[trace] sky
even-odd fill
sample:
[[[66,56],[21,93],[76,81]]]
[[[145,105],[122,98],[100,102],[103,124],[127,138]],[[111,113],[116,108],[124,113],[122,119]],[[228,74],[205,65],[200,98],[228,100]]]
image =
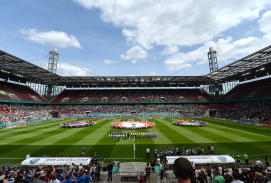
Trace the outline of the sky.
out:
[[[39,66],[47,68],[49,51],[55,46],[59,54],[57,74],[65,76],[160,76],[204,75],[209,73],[209,68],[207,54],[211,46],[218,52],[218,68],[222,67],[236,60],[267,46],[271,44],[271,0],[229,0],[225,1],[201,0],[180,1],[172,0],[39,0],[2,0],[0,8],[0,49]]]

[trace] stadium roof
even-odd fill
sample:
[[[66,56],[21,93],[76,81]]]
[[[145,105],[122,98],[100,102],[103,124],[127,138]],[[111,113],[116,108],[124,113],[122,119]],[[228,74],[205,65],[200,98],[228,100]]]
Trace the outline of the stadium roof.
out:
[[[206,75],[206,77],[211,78],[219,83],[234,81],[238,81],[236,80],[242,81],[246,80],[255,79],[255,76],[259,77],[266,76],[267,72],[270,73],[271,69],[271,45],[242,58],[227,65],[219,69],[215,72]]]
[[[6,79],[10,78],[8,79],[15,81],[19,81],[24,83],[27,81],[40,83],[45,84],[50,84],[52,81],[57,80],[61,78],[62,77],[49,71],[24,60],[1,50],[0,51],[0,77]]]
[[[250,80],[256,77],[266,76],[266,73],[271,71],[271,45],[260,50],[223,67],[212,73],[202,76],[94,76],[60,76],[47,70],[1,50],[0,51],[0,78],[9,79],[14,81],[39,83],[44,84],[51,84],[60,86],[75,87],[148,87],[176,87],[208,85],[208,84],[221,83],[240,80],[238,81]]]
[[[214,82],[211,79],[204,76],[116,76],[106,77],[108,76],[100,77],[93,77],[87,76],[85,77],[61,77],[56,83],[59,85],[65,85],[68,87],[72,87],[70,86],[77,87],[79,86],[84,87],[171,87],[183,87],[188,86],[186,87],[195,86],[199,86],[202,84],[210,84]]]

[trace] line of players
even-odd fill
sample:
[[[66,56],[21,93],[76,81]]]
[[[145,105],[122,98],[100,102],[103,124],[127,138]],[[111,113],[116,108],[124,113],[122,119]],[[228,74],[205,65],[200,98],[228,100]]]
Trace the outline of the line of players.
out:
[[[109,139],[116,139],[120,137],[120,138],[124,139],[128,138],[126,139],[133,138],[143,139],[148,138],[157,138],[158,136],[157,137],[157,132],[153,133],[141,132],[130,132],[132,133],[128,132],[127,133],[125,132],[121,132],[115,133],[113,132],[108,135],[109,137]]]

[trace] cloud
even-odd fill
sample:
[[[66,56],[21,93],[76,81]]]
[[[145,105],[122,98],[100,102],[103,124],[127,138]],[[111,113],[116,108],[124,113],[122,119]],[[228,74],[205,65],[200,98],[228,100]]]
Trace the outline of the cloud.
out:
[[[85,76],[89,75],[90,69],[86,68],[83,68],[81,69],[71,64],[65,63],[58,63],[57,70],[57,74],[58,74],[62,76]],[[44,66],[44,69],[48,69],[47,66]]]
[[[218,54],[218,63],[219,67],[221,67],[233,61],[234,60],[230,60],[224,59],[227,57],[236,60],[269,45],[271,41],[271,33],[267,33],[262,38],[254,37],[249,37],[240,39],[235,41],[230,37],[224,39],[220,39],[216,42],[212,41],[207,42],[202,46],[195,50],[185,53],[182,52],[172,55],[164,61],[165,65],[168,70],[179,70],[191,66],[191,63],[199,62],[196,64],[206,64],[208,61],[207,54],[207,50],[209,50],[209,47],[214,47]],[[206,55],[203,55],[204,52]]]
[[[43,45],[47,45],[54,46],[60,48],[82,48],[82,47],[76,38],[72,35],[69,36],[68,34],[64,32],[60,32],[52,30],[47,32],[38,32],[38,30],[36,29],[30,29],[28,30],[21,30],[20,32],[25,35],[28,35],[25,39],[29,41],[37,43]]]
[[[116,26],[123,28],[122,33],[130,43],[141,46],[145,49],[151,49],[155,46],[163,46],[167,47],[178,46],[191,46],[207,42],[220,35],[225,31],[244,22],[253,20],[259,17],[259,13],[271,4],[271,0],[265,0],[257,1],[253,0],[241,1],[232,0],[224,1],[223,2],[210,0],[203,1],[193,0],[189,1],[163,0],[138,0],[120,1],[114,0],[110,1],[106,0],[73,0],[77,3],[87,9],[91,10],[96,8],[101,10],[101,19],[105,22],[111,22]]]
[[[103,63],[105,64],[112,65],[119,63],[116,61],[106,60],[105,59]]]
[[[148,74],[152,75],[156,75],[156,73],[155,72],[151,72]]]
[[[138,46],[135,46],[133,47],[129,50],[125,53],[127,54],[121,54],[120,57],[125,60],[132,60],[131,62],[134,64],[136,64],[136,62],[138,59],[142,59],[147,57],[148,55],[148,54],[142,47]]]
[[[271,33],[270,21],[271,19],[271,10],[266,12],[262,15],[262,16],[260,20],[258,21],[260,25],[260,30],[265,33]]]
[[[179,50],[178,46],[172,46],[170,47],[166,47],[164,51],[161,53],[164,55],[170,55],[178,52]]]
[[[206,64],[207,60],[207,57],[202,58],[202,53],[206,53],[209,47],[214,47],[218,54],[218,63],[219,67],[221,67],[228,63],[232,61],[232,59],[236,60],[242,57],[252,53],[266,46],[270,45],[271,39],[271,29],[270,25],[271,15],[271,11],[266,11],[258,21],[260,28],[258,29],[265,33],[261,38],[251,36],[234,41],[232,37],[222,38],[216,42],[212,41],[205,42],[204,45],[195,50],[185,53],[182,52],[172,55],[164,61],[165,65],[168,70],[179,70],[189,66],[191,66],[191,62],[199,62],[196,64]],[[231,60],[227,59],[231,58]]]

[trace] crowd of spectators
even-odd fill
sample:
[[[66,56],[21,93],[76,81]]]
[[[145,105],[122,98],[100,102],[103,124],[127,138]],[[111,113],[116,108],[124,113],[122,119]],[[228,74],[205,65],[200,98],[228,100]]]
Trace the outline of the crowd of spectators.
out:
[[[95,91],[91,90],[84,90],[80,91],[66,90],[69,99],[63,102],[168,102],[191,101],[206,101],[207,99],[205,98],[208,94],[204,92],[196,92],[201,89],[193,90],[169,90],[165,89],[161,90],[150,90],[146,89],[144,90],[99,90]],[[70,92],[70,97],[69,95]]]
[[[32,115],[34,113],[42,117],[43,118],[49,118],[50,116],[50,114],[51,108],[47,106],[33,105],[23,105],[19,106],[13,105],[4,104],[0,104],[0,124],[11,122],[26,121],[28,121],[38,119],[38,118]]]
[[[96,113],[112,113],[110,114],[102,114],[102,116],[114,116],[112,117],[123,116],[139,116],[143,114],[137,114],[140,113],[171,113],[173,116],[176,111],[176,115],[191,116],[201,116],[205,114],[208,108],[208,107],[204,105],[190,104],[181,104],[177,105],[173,104],[164,104],[162,105],[54,105],[51,107],[55,110],[59,110],[62,114],[64,116],[76,117],[81,116],[86,116],[85,112],[90,113],[88,116],[101,116],[100,114],[93,114]],[[123,113],[130,113],[128,114],[121,114]],[[149,114],[150,116],[155,114]],[[118,113],[120,114],[115,114]],[[168,115],[170,114],[165,114]]]
[[[33,118],[29,113],[24,110],[20,110],[15,106],[13,106],[5,104],[0,104],[0,124],[3,123],[11,122],[22,121],[27,121],[33,119]]]
[[[265,121],[269,119],[270,119],[271,107],[271,101],[263,101],[261,102],[255,102],[239,103],[233,104],[221,109],[220,115],[224,117],[233,118],[255,119],[262,121]]]

